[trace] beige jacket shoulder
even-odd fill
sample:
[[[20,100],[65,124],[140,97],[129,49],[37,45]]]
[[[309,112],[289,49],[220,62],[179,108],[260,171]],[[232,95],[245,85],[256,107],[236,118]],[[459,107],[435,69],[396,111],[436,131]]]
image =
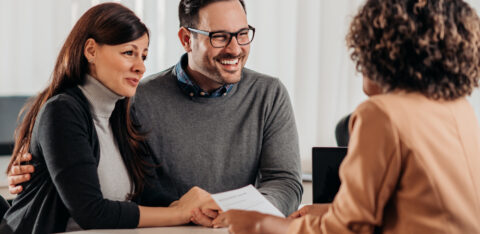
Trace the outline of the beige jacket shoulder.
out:
[[[331,208],[323,218],[308,216],[294,221],[289,229],[289,233],[372,233],[376,225],[384,233],[480,233],[480,128],[472,107],[464,97],[454,101],[438,101],[429,99],[418,93],[397,92],[373,97],[360,105],[352,116],[350,123],[351,136],[348,153],[340,169],[341,186]]]

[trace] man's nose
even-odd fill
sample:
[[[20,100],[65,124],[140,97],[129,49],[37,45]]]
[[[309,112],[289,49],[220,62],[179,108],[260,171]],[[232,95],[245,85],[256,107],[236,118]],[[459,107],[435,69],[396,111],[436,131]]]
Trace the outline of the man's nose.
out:
[[[236,36],[232,36],[232,37],[229,43],[225,47],[225,51],[232,54],[237,55],[241,53],[241,47],[238,43]]]

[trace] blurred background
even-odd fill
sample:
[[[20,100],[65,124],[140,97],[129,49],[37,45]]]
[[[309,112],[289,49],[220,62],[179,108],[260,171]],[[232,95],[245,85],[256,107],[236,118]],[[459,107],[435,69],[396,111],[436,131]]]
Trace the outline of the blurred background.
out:
[[[303,170],[307,173],[311,171],[311,146],[335,146],[334,128],[338,120],[353,111],[358,104],[367,98],[362,92],[361,76],[355,71],[346,48],[345,38],[350,21],[364,0],[245,0],[249,23],[256,28],[256,35],[252,45],[247,67],[279,78],[288,89],[295,113],[299,135]],[[94,0],[0,0],[0,96],[24,95],[29,96],[35,95],[46,86],[61,46],[77,19],[90,7],[106,1]],[[159,72],[175,64],[184,52],[176,35],[179,27],[177,12],[179,0],[123,0],[118,1],[133,10],[144,21],[151,31],[150,45],[146,76]],[[480,117],[480,95],[477,89],[469,99],[474,107]],[[2,175],[8,161],[8,157],[0,157],[0,171]],[[466,0],[478,11],[480,7],[480,0]]]

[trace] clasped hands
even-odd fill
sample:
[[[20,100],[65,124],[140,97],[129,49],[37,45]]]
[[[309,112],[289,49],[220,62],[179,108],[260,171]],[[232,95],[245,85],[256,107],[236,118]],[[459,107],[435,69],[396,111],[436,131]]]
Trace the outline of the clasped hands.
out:
[[[295,219],[308,215],[318,216],[321,217],[328,211],[330,204],[315,204],[305,206],[290,215],[287,219],[275,216],[265,214],[253,211],[235,210],[231,210],[224,212],[218,208],[217,204],[212,200],[201,207],[196,207],[191,210],[191,214],[190,221],[198,225],[217,228],[224,227],[228,227],[228,231],[233,234],[278,233],[278,234],[287,232],[290,222]],[[170,205],[174,206],[181,202],[188,193],[178,200]],[[200,189],[195,187],[191,189]],[[209,194],[209,199],[212,199]]]
[[[169,207],[176,207],[181,210],[185,211],[186,222],[184,223],[192,222],[198,225],[209,227],[213,227],[212,221],[219,215],[220,209],[213,199],[209,193],[196,186],[192,188],[178,200],[171,203]]]

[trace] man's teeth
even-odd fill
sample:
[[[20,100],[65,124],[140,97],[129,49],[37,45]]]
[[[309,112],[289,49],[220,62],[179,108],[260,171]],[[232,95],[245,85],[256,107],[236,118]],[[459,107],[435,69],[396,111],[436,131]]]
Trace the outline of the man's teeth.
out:
[[[226,64],[231,65],[236,64],[238,63],[238,59],[235,59],[231,60],[221,60],[220,62],[223,64],[228,65]]]

